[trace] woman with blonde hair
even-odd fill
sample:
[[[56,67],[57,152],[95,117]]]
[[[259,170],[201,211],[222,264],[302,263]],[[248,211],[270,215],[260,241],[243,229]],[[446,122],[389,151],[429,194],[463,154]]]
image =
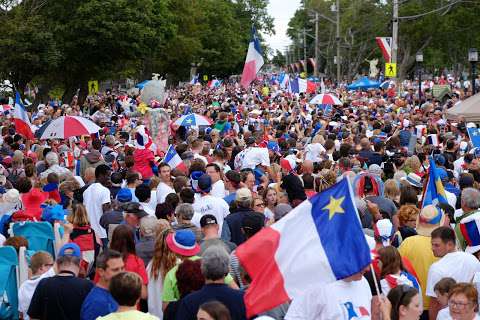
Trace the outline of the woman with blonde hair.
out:
[[[173,232],[170,228],[166,228],[159,233],[156,239],[154,251],[152,259],[147,266],[147,274],[149,279],[147,288],[148,290],[148,312],[162,319],[163,317],[162,302],[163,286],[163,282],[167,272],[175,266],[177,262],[176,254],[170,250],[167,244],[166,239],[169,234]]]
[[[424,176],[422,170],[421,172],[422,164],[419,158],[415,155],[412,156],[407,158],[404,163],[403,168],[403,169],[407,174],[410,173],[414,173],[420,176]]]
[[[398,209],[399,208],[400,190],[398,183],[393,179],[388,179],[384,184],[384,196],[388,199],[392,200],[397,208]]]

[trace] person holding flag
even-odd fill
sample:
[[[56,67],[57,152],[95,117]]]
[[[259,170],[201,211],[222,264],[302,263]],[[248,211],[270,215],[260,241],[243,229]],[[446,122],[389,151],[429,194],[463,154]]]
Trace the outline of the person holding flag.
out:
[[[310,199],[303,202],[286,216],[270,227],[265,228],[236,249],[236,255],[240,263],[251,277],[252,282],[245,295],[245,301],[248,317],[258,314],[275,307],[289,300],[293,300],[295,304],[300,303],[300,310],[305,303],[300,301],[306,298],[305,291],[317,286],[337,286],[345,288],[338,296],[342,303],[329,299],[329,312],[318,314],[322,309],[319,305],[324,303],[317,299],[309,314],[298,318],[298,307],[294,307],[285,319],[342,319],[339,315],[349,312],[362,316],[369,317],[371,295],[368,285],[362,278],[362,274],[371,263],[370,250],[362,230],[348,179],[343,179],[336,184]],[[350,300],[351,295],[343,295],[349,290],[363,298]],[[336,281],[346,279],[343,284]],[[358,281],[349,285],[349,281]]]

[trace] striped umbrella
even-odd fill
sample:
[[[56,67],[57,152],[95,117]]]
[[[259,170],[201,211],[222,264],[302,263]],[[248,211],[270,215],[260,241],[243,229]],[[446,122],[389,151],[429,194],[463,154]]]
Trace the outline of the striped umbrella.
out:
[[[175,121],[175,124],[179,126],[187,126],[185,127],[192,126],[210,126],[212,123],[209,119],[203,116],[198,114],[190,113],[191,114],[184,115]]]
[[[36,135],[39,139],[63,139],[75,136],[88,135],[96,133],[101,129],[100,127],[90,120],[86,118],[78,116],[63,116],[45,123],[42,127],[37,130]]]
[[[312,104],[316,104],[333,105],[342,105],[342,102],[335,96],[331,94],[318,94],[308,103]]]

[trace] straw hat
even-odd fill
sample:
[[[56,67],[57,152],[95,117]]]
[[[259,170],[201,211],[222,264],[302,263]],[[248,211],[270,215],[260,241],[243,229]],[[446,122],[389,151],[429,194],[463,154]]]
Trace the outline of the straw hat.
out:
[[[416,227],[417,234],[425,236],[431,236],[431,232],[438,227],[443,225],[445,220],[445,215],[441,209],[433,205],[428,205],[423,208],[417,218]]]

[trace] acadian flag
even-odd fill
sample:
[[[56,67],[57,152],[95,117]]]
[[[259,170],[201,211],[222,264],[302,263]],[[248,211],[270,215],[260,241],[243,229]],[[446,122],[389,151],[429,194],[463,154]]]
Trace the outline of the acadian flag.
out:
[[[216,88],[220,87],[221,83],[221,81],[216,79],[212,79],[214,80],[209,81],[207,85],[210,88]]]
[[[282,73],[279,77],[279,83],[281,88],[284,89],[288,87],[289,83],[289,75],[285,73]]]
[[[429,160],[428,177],[428,181],[423,193],[422,208],[428,205],[436,205],[439,203],[443,203],[448,204],[447,198],[445,192],[439,173],[438,169],[436,168],[435,163],[432,157],[430,155]]]
[[[261,51],[260,43],[256,34],[256,30],[254,26],[252,26],[252,38],[249,44],[248,50],[243,71],[241,80],[240,84],[245,88],[249,86],[251,82],[255,80],[257,74],[263,65],[264,61],[262,54],[262,49]]]
[[[472,127],[467,129],[468,134],[470,139],[472,143],[475,148],[479,148],[480,146],[480,129],[475,127]]]
[[[291,81],[290,84],[290,92],[295,93],[305,93],[307,90],[308,86],[307,81],[306,79],[302,79],[298,77],[297,78]]]
[[[303,295],[306,289],[313,285],[320,285],[349,277],[360,272],[370,265],[371,261],[370,250],[362,230],[356,207],[353,201],[353,194],[348,179],[343,179],[336,184],[302,203],[294,209],[286,216],[270,227],[265,228],[236,249],[236,254],[241,264],[253,280],[244,297],[248,318],[275,307],[289,300]]]
[[[33,139],[34,135],[31,127],[31,123],[25,108],[21,102],[21,100],[19,92],[16,92],[14,112],[13,115],[16,131],[20,134],[24,136],[28,139]]]
[[[166,153],[164,161],[166,163],[170,166],[171,169],[178,169],[184,172],[187,172],[187,168],[183,161],[174,148],[173,145],[170,145]]]

